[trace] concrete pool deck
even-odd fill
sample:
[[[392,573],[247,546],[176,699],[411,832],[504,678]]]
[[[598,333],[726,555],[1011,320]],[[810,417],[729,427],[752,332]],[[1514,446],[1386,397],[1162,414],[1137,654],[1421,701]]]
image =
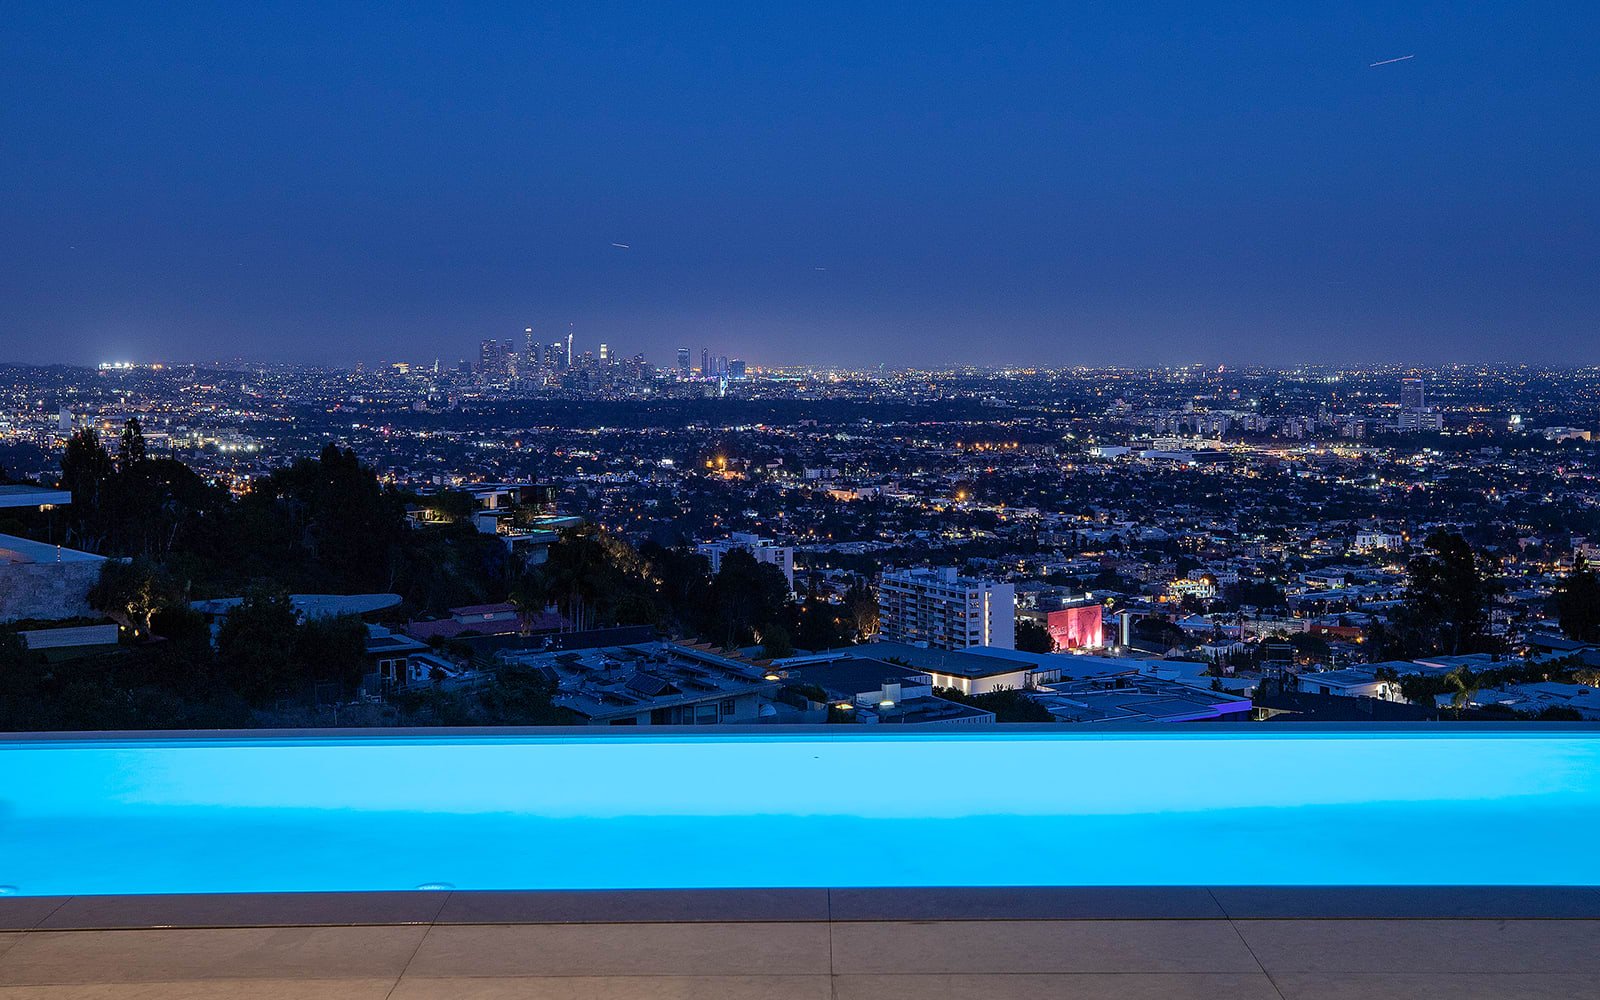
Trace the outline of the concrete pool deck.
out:
[[[396,998],[801,998],[1228,998],[1562,998],[1600,997],[1600,889],[1586,888],[815,889],[610,892],[419,892],[0,898],[0,998]]]

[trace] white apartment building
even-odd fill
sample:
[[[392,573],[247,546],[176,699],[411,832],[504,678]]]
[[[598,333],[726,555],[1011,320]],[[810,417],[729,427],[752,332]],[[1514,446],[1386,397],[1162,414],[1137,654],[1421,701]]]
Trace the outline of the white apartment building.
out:
[[[880,638],[886,641],[925,643],[930,647],[958,650],[981,646],[1015,648],[1015,595],[1013,585],[959,576],[955,568],[917,569],[884,573],[879,580]]]
[[[1387,550],[1399,550],[1405,548],[1405,540],[1402,534],[1394,532],[1388,532],[1377,529],[1362,529],[1357,531],[1354,540],[1354,547],[1360,551]]]
[[[736,533],[725,539],[700,543],[696,547],[696,552],[708,558],[713,575],[719,571],[723,557],[730,551],[741,550],[749,552],[758,562],[773,565],[782,571],[791,588],[794,584],[794,550],[792,546],[779,545],[774,540],[749,533]]]

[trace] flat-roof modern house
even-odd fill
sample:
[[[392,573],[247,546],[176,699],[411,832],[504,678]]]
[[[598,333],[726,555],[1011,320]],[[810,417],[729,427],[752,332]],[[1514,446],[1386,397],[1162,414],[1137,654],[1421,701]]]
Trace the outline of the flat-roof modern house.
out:
[[[965,694],[981,694],[1004,689],[1024,689],[1059,677],[1059,666],[1042,664],[1038,661],[1053,659],[1043,655],[1021,654],[1011,657],[992,655],[992,651],[976,649],[951,650],[891,641],[880,641],[853,647],[843,647],[817,655],[824,658],[868,658],[906,665],[929,675],[934,686],[958,690]]]
[[[0,623],[29,619],[58,620],[93,615],[95,611],[88,605],[88,594],[98,581],[106,558],[95,554],[10,535],[0,535]]]
[[[535,667],[558,688],[553,703],[574,713],[585,724],[599,726],[754,724],[773,717],[770,703],[780,684],[757,665],[685,644],[661,641],[632,645],[546,652],[504,650],[496,656],[502,662]]]
[[[37,509],[68,505],[73,499],[70,491],[24,484],[2,484],[0,488],[0,509],[32,508]]]
[[[1404,701],[1397,683],[1378,678],[1370,667],[1350,667],[1336,670],[1304,672],[1296,676],[1297,690],[1315,694],[1375,698],[1388,701]]]
[[[401,596],[394,594],[375,593],[371,594],[290,594],[289,600],[296,613],[302,620],[364,615],[394,607],[401,603]],[[191,601],[190,607],[208,618],[219,619],[243,602],[242,596]]]
[[[806,685],[822,689],[830,704],[847,713],[856,723],[935,727],[960,726],[995,722],[995,713],[938,697],[934,694],[932,677],[926,673],[909,667],[865,657],[842,657],[837,659],[807,662],[780,671],[786,683]]]
[[[551,610],[522,610],[509,602],[449,608],[450,617],[433,620],[414,620],[407,623],[402,631],[418,640],[449,639],[470,635],[534,635],[555,633],[571,625],[565,617]]]
[[[1251,699],[1218,690],[1214,691],[1183,683],[1146,676],[1119,678],[1090,678],[1070,680],[1046,685],[1030,693],[1030,697],[1044,706],[1057,721],[1071,723],[1128,725],[1226,720],[1247,721],[1252,707]]]

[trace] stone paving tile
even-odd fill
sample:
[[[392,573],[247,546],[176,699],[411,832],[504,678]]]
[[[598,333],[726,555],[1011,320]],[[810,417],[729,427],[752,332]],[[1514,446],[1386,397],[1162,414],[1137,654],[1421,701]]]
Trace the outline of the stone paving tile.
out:
[[[1234,924],[1269,974],[1302,972],[1417,973],[1600,972],[1600,920],[1289,920],[1285,921],[1243,920]]]
[[[171,981],[30,986],[0,986],[0,1000],[347,1000],[384,1000],[395,984],[391,978],[322,980],[282,979]]]
[[[791,922],[829,919],[828,889],[770,889],[764,890],[582,891],[518,892],[452,892],[436,921],[442,924],[471,923],[537,923],[732,922],[755,921]]]
[[[1600,982],[1589,973],[1424,974],[1369,973],[1320,973],[1316,974],[1279,974],[1274,981],[1285,1000],[1587,1000],[1600,997]]]
[[[829,972],[829,925],[824,923],[705,923],[697,924],[596,924],[433,926],[406,970],[408,977],[680,975],[821,975]]]
[[[450,893],[441,892],[374,892],[356,893],[210,894],[139,896],[79,896],[65,901],[37,925],[39,929],[129,929],[159,927],[235,927],[428,924],[439,914]]]
[[[32,985],[240,979],[343,979],[398,978],[428,929],[417,926],[387,927],[272,928],[111,931],[30,931],[0,957],[0,985]]]
[[[1210,890],[1229,917],[1236,919],[1465,919],[1600,918],[1600,891],[1590,887],[1372,887],[1351,886],[1345,887],[1219,887]]]
[[[1077,921],[1003,921],[916,923],[839,923],[833,925],[833,970],[838,973],[907,973],[1260,972],[1260,967],[1228,922],[1215,920]]]
[[[831,916],[836,921],[1064,919],[1222,919],[1225,915],[1210,891],[1202,887],[1098,887],[1068,888],[1040,887],[893,889],[836,889],[831,891]]]
[[[389,1000],[832,1000],[832,986],[829,976],[668,976],[463,978],[433,979],[405,976]]]
[[[1281,1000],[1278,993],[1264,973],[1247,974],[1156,974],[1144,973],[1110,974],[916,975],[842,975],[835,979],[837,1000],[1048,1000],[1054,998],[1077,1000]]]

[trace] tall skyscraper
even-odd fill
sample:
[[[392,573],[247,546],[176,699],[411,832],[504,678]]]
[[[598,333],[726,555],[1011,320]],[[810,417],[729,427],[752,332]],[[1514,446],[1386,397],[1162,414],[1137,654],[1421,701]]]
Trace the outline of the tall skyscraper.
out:
[[[573,361],[573,356],[572,352],[573,346],[573,333],[569,330],[566,340],[566,367],[571,369]]]
[[[728,374],[730,378],[740,380],[746,378],[746,363],[742,360],[738,359],[734,359],[729,362]]]
[[[691,370],[691,350],[686,347],[680,347],[677,352],[677,365],[679,373],[682,377],[689,377]]]
[[[1401,380],[1400,395],[1400,405],[1403,410],[1422,410],[1425,406],[1425,380],[1420,377],[1408,377]]]
[[[610,360],[609,346],[605,343],[601,343],[599,346],[599,360],[601,363],[605,363]]]
[[[480,342],[479,374],[486,380],[495,380],[503,377],[506,372],[506,363],[505,351],[499,340],[487,339]]]
[[[701,377],[709,377],[712,373],[709,366],[709,349],[703,347],[701,355],[700,372]]]

